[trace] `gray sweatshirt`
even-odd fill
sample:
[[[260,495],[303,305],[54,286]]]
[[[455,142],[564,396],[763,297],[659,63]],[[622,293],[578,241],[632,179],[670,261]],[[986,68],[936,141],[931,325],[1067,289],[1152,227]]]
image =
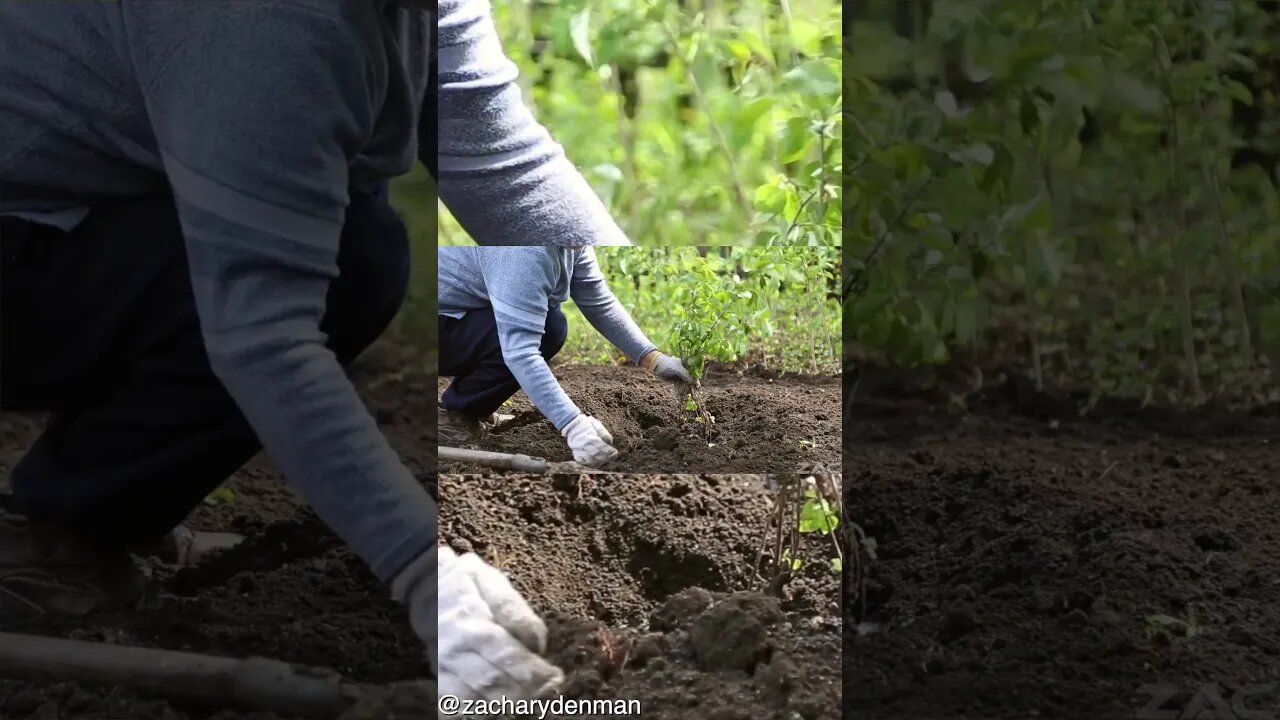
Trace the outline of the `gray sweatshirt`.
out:
[[[376,426],[320,331],[350,187],[372,186],[413,166],[419,103],[426,91],[431,33],[429,15],[376,2],[119,0],[112,2],[0,2],[0,211],[71,228],[95,205],[122,196],[173,192],[186,242],[195,301],[212,368],[267,449],[305,501],[386,581],[436,542],[436,507]]]
[[[439,193],[451,212],[479,245],[631,245],[596,194],[520,98],[515,65],[506,57],[493,22],[489,0],[441,0],[439,28]]]
[[[319,331],[350,188],[366,190],[410,170],[414,161],[438,144],[440,193],[478,244],[609,244],[623,241],[600,202],[519,100],[512,64],[503,57],[485,0],[442,0],[438,137],[419,142],[418,133],[436,126],[434,114],[420,112],[430,76],[431,17],[419,8],[385,0],[83,0],[76,2],[0,2],[0,212],[72,230],[94,206],[118,197],[173,192],[187,245],[194,295],[212,367],[278,465],[308,503],[385,580],[436,541],[434,505],[379,432]]]
[[[561,388],[539,350],[549,310],[571,299],[596,330],[635,363],[656,348],[609,289],[593,249],[544,248],[452,248],[439,249],[439,314],[460,319],[469,311],[493,308],[503,359],[535,406],[560,430],[581,412]]]

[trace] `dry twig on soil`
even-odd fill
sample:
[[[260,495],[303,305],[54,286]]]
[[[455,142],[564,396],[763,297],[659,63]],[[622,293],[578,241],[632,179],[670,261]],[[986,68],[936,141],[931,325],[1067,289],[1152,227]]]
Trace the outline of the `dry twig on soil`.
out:
[[[599,637],[601,645],[601,655],[597,669],[602,680],[606,681],[624,670],[634,647],[634,638],[621,637],[603,625],[599,629]]]

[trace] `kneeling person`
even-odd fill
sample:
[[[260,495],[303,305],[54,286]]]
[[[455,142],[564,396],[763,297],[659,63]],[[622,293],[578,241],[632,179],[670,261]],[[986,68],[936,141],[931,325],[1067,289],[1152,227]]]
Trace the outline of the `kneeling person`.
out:
[[[582,412],[560,386],[547,364],[565,344],[569,326],[560,305],[570,298],[597,331],[636,364],[665,381],[690,384],[694,381],[680,360],[659,351],[609,289],[593,248],[539,247],[465,247],[439,249],[439,315],[440,373],[454,379],[442,397],[438,418],[441,443],[460,446],[475,441],[502,404],[521,389],[562,434],[578,463],[597,467],[617,455],[610,432],[599,421]]]

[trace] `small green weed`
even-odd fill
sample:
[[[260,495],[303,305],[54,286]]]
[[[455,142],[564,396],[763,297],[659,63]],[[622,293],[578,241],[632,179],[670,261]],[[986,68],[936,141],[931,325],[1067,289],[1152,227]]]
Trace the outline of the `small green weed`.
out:
[[[235,492],[229,488],[225,487],[219,487],[211,492],[204,500],[204,503],[208,505],[218,505],[233,502],[236,498]]]
[[[1145,617],[1144,636],[1146,640],[1166,644],[1170,644],[1179,639],[1189,639],[1201,635],[1201,629],[1196,619],[1194,612],[1189,612],[1185,619],[1165,614],[1152,614]]]

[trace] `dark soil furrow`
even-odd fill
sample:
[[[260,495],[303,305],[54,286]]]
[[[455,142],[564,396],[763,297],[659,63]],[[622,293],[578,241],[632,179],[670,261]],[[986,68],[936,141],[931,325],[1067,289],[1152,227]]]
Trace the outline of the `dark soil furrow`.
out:
[[[840,717],[839,696],[840,651],[838,579],[818,562],[791,581],[779,599],[760,594],[748,575],[770,512],[764,478],[750,475],[488,476],[441,475],[442,536],[459,550],[474,551],[508,572],[513,582],[547,618],[551,630],[549,656],[567,670],[566,698],[638,700],[645,719],[682,720],[689,718],[824,720]],[[814,539],[814,554],[830,548]]]
[[[710,372],[699,392],[714,420],[710,444],[703,429],[678,401],[673,387],[631,367],[564,366],[552,368],[569,397],[585,412],[599,419],[612,433],[620,455],[603,469],[614,472],[649,473],[730,473],[799,472],[813,470],[838,471],[840,466],[841,420],[840,377],[775,378],[720,370]],[[526,454],[561,463],[574,459],[564,439],[521,392],[503,412],[516,417],[498,428],[476,447],[491,451]],[[451,462],[441,465],[442,472],[475,472],[481,469]],[[438,385],[442,393],[449,383],[443,378]]]

